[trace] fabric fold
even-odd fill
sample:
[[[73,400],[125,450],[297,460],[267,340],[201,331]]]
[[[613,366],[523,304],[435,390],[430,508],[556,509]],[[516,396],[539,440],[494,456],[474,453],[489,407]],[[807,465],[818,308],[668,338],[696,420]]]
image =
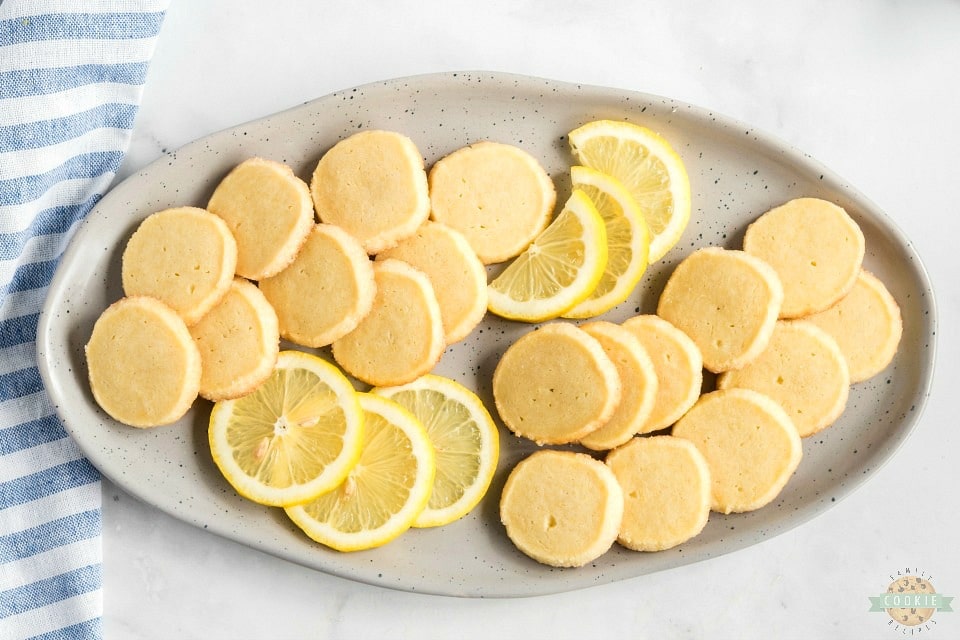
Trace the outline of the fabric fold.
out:
[[[102,560],[100,476],[68,435],[41,383],[36,354],[37,321],[55,268],[79,222],[92,210],[113,179],[128,147],[149,64],[166,10],[166,0],[94,2],[70,0],[4,0],[0,6],[0,638],[100,638],[102,634]]]

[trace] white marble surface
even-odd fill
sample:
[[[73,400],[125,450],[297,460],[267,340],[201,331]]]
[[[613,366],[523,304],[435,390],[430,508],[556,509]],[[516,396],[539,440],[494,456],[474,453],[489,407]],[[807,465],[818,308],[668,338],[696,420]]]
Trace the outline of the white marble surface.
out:
[[[960,595],[960,516],[955,506],[960,438],[956,411],[960,307],[955,244],[958,237],[956,151],[960,138],[960,3],[954,0],[764,2],[498,0],[486,3],[393,1],[338,3],[297,0],[270,3],[172,0],[150,74],[131,149],[120,178],[190,140],[343,88],[397,76],[461,69],[504,71],[644,91],[707,107],[774,134],[825,163],[883,208],[914,242],[932,277],[938,298],[940,328],[937,373],[931,398],[918,428],[889,464],[850,497],[820,517],[760,545],[699,564],[573,593],[517,600],[463,600],[397,592],[330,577],[231,543],[168,517],[104,481],[105,634],[108,639],[199,638],[539,638],[609,637],[706,638],[880,638],[910,635],[889,628],[886,614],[868,612],[868,596],[883,591],[898,568],[917,567],[946,595]],[[960,637],[960,614],[942,612],[925,638]]]

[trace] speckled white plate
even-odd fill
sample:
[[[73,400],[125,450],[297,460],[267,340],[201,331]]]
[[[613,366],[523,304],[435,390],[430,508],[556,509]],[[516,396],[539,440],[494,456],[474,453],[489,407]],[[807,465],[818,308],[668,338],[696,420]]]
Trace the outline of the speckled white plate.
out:
[[[830,508],[886,462],[916,424],[929,389],[933,366],[935,318],[932,288],[914,248],[884,213],[839,177],[809,157],[752,128],[703,109],[652,95],[501,74],[452,73],[397,79],[338,92],[284,112],[201,139],[165,156],[111,190],[84,222],[59,266],[40,320],[37,343],[45,384],[66,426],[93,464],[114,482],[149,504],[199,527],[318,570],[364,582],[413,591],[463,596],[506,597],[565,591],[638,576],[751,546],[797,525]],[[629,300],[605,316],[615,322],[653,309],[664,282],[677,262],[698,246],[739,247],[746,224],[771,207],[797,196],[817,196],[843,205],[862,227],[867,243],[865,265],[886,283],[902,308],[905,329],[899,354],[884,374],[854,387],[845,414],[832,428],[804,441],[804,458],[794,478],[774,503],[754,513],[725,516],[713,514],[703,534],[678,548],[654,554],[630,552],[616,545],[597,561],[579,569],[551,569],[515,551],[498,520],[498,498],[508,470],[536,446],[502,430],[502,456],[498,474],[484,502],[464,519],[440,529],[412,530],[379,550],[342,554],[313,543],[289,523],[282,510],[261,507],[239,498],[214,468],[205,436],[210,404],[200,400],[179,424],[147,431],[114,423],[97,407],[87,386],[83,347],[101,310],[121,296],[120,257],[124,244],[140,220],[154,211],[177,205],[204,205],[217,182],[237,163],[254,154],[288,163],[306,180],[322,153],[340,139],[364,127],[405,132],[419,145],[428,165],[456,148],[484,138],[520,145],[539,158],[556,182],[561,203],[569,193],[567,131],[598,118],[624,119],[656,129],[673,144],[689,167],[693,199],[692,221],[678,246],[650,270]],[[468,339],[448,349],[435,371],[473,387],[491,408],[490,380],[496,362],[508,345],[531,326],[488,317]]]

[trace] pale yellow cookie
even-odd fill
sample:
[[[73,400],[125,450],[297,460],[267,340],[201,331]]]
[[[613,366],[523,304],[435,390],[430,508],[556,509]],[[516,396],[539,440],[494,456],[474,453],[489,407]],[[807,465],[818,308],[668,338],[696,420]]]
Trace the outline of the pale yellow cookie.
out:
[[[717,380],[718,388],[749,388],[768,396],[780,404],[790,417],[801,437],[807,437],[829,426],[842,414],[848,398],[850,379],[846,362],[835,340],[817,326],[804,320],[782,320],[777,322],[768,346],[758,358],[741,369],[724,373]]]
[[[621,384],[616,367],[597,340],[572,324],[556,321],[524,335],[508,348],[498,363],[493,376],[493,393],[496,407],[505,425],[516,434],[542,444],[563,444],[577,441],[604,425],[613,415],[621,399]]]
[[[208,203],[208,209],[225,220],[237,242],[238,252],[236,274],[252,280],[258,280],[274,275],[283,269],[293,260],[313,225],[313,208],[307,184],[294,174],[291,168],[280,162],[259,158],[251,158],[237,165],[217,186]]]
[[[121,274],[124,293],[127,297],[146,296],[156,298],[175,310],[188,326],[193,324],[212,308],[228,290],[233,279],[237,258],[237,246],[228,228],[220,218],[203,209],[192,207],[180,207],[151,214],[141,222],[127,243],[123,252]]]
[[[846,294],[852,287],[860,270],[865,250],[865,240],[859,226],[841,207],[824,200],[813,198],[799,198],[788,202],[765,213],[747,227],[743,244],[744,250],[768,263],[777,273],[784,289],[783,303],[779,313],[781,318],[797,318],[826,309]]]
[[[705,368],[715,373],[742,367],[760,354],[766,346],[778,316],[784,292],[774,270],[761,260],[742,251],[710,247],[696,251],[681,262],[671,275],[660,297],[657,314],[683,331],[696,343],[702,355]]]
[[[638,433],[647,433],[671,426],[695,403],[700,394],[703,381],[703,364],[700,352],[695,343],[684,333],[665,320],[655,315],[640,315],[624,321],[621,325],[635,335],[645,348],[653,365],[657,380],[657,389],[654,406],[645,424]]]
[[[336,144],[322,156],[312,176],[310,188],[317,214],[321,221],[340,226],[357,238],[368,253],[375,254],[393,246],[400,240],[414,233],[427,218],[431,209],[423,157],[413,141],[406,136],[392,131],[366,130],[352,135]]]
[[[445,335],[445,341],[448,345],[464,339],[482,319],[487,308],[487,291],[486,272],[483,265],[462,234],[440,223],[427,221],[411,236],[400,241],[396,247],[384,251],[377,255],[377,259],[392,258],[404,261],[427,275],[431,280],[441,311]]]
[[[621,382],[621,400],[615,412],[605,424],[580,440],[581,445],[593,450],[608,450],[623,444],[645,428],[655,405],[658,382],[655,367],[639,339],[630,331],[618,325],[603,321],[595,321],[579,327],[598,341],[616,368]]]
[[[547,225],[556,202],[556,193],[552,180],[537,160],[527,152],[515,146],[489,141],[482,141],[457,150],[435,163],[429,173],[431,217],[461,232],[484,264],[501,262],[520,254]]]
[[[698,535],[707,523],[711,504],[711,479],[707,461],[691,441],[671,436],[636,437],[608,453],[605,461],[614,473],[624,493],[625,507],[617,542],[628,548],[640,551],[659,551],[674,547]]]
[[[275,276],[261,280],[258,285],[277,313],[281,335],[292,342],[309,347],[323,347],[351,332],[370,311],[373,305],[376,288],[372,263],[357,240],[339,227],[322,223],[315,225],[293,263]]]
[[[271,374],[279,353],[279,331],[276,313],[263,294],[252,282],[236,277],[227,293],[215,307],[189,329],[200,351],[202,364],[202,371],[199,394],[210,401],[237,398],[253,390]]]
[[[375,262],[373,266],[376,285],[376,293],[372,309],[353,331],[332,343],[333,357],[341,367],[356,378],[374,386],[393,386],[405,384],[429,372],[439,360],[445,347],[440,309],[430,282],[426,275],[401,261],[392,259]]]
[[[623,493],[612,471],[603,463],[585,454],[565,451],[544,450],[534,453],[516,465],[508,477],[501,496],[500,515],[508,536],[521,552],[541,563],[558,567],[578,567],[598,558],[610,548],[617,537],[622,521],[624,506]]]
[[[185,414],[198,395],[201,377],[201,355],[183,320],[173,309],[156,299],[144,296],[124,297],[106,309],[97,320],[85,349],[90,384],[96,402],[115,420],[134,427],[151,427],[173,423]]]
[[[889,365],[897,351],[902,335],[903,326],[899,306],[882,282],[869,272],[862,270],[852,290],[827,310],[805,317],[804,320],[814,323],[833,337],[836,341],[847,362],[852,383],[864,381],[879,373]]]
[[[671,435],[692,441],[707,460],[711,479],[711,509],[721,513],[743,512],[755,510],[771,502],[782,490],[798,466],[802,456],[802,445],[796,429],[780,405],[765,395],[749,389],[725,389],[703,395],[689,412],[674,425]]]

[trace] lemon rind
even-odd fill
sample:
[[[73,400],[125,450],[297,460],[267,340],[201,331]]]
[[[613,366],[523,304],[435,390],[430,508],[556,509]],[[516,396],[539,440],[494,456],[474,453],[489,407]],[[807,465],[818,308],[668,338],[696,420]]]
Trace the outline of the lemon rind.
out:
[[[649,260],[650,232],[643,213],[636,201],[626,188],[614,177],[591,168],[579,165],[571,168],[571,176],[574,189],[579,184],[588,184],[604,191],[618,203],[625,218],[633,231],[630,244],[634,256],[642,256],[642,259],[634,258],[623,273],[617,276],[617,282],[611,290],[600,296],[594,297],[593,291],[582,301],[564,313],[562,317],[570,319],[583,319],[595,317],[602,314],[625,301],[634,290],[646,271]],[[608,235],[608,257],[609,255],[609,233]]]
[[[645,127],[628,122],[608,120],[599,120],[585,124],[569,133],[568,138],[572,151],[581,163],[589,165],[580,155],[578,150],[587,139],[603,135],[611,135],[615,137],[627,137],[640,143],[655,151],[655,155],[663,162],[671,178],[671,191],[673,196],[674,216],[669,225],[659,234],[651,233],[648,262],[652,264],[663,258],[665,254],[679,242],[689,222],[691,210],[691,198],[689,177],[682,159],[672,146],[659,134]]]

